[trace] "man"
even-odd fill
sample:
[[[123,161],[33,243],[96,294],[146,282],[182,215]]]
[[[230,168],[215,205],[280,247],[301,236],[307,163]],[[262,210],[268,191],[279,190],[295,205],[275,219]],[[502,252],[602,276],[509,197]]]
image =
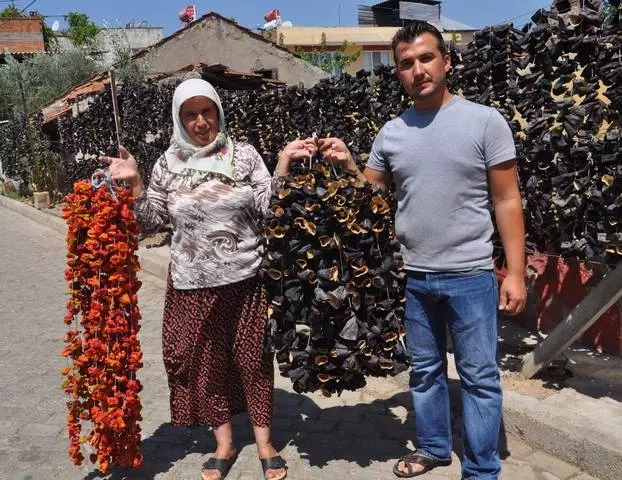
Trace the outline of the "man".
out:
[[[452,336],[457,369],[460,377],[464,426],[463,479],[497,479],[500,472],[498,441],[502,411],[502,397],[497,362],[497,309],[508,315],[518,314],[524,308],[526,296],[524,277],[524,229],[513,138],[507,123],[495,109],[473,103],[450,93],[445,82],[451,64],[441,33],[428,23],[415,22],[397,31],[392,43],[398,79],[414,101],[414,107],[384,125],[374,142],[369,159],[363,172],[358,172],[354,159],[343,142],[335,138],[320,140],[319,146],[324,158],[336,162],[383,189],[395,181],[398,204],[395,224],[408,274],[405,321],[408,346],[412,357],[411,388],[416,422],[416,450],[396,462],[394,473],[399,477],[412,477],[451,463],[451,430],[447,381],[446,324]],[[489,199],[494,207],[497,225],[504,247],[508,270],[499,291],[493,268],[491,239],[493,228],[489,207]]]

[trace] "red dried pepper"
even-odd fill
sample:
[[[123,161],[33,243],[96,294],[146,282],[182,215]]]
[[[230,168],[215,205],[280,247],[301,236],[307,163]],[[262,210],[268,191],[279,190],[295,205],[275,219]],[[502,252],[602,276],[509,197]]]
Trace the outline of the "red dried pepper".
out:
[[[132,212],[133,198],[127,190],[112,186],[95,189],[90,181],[85,180],[75,183],[73,192],[66,196],[62,214],[68,224],[67,245],[67,268],[64,273],[71,297],[68,301],[64,322],[71,327],[64,339],[65,347],[61,354],[68,359],[69,365],[61,371],[65,379],[61,387],[71,397],[67,404],[67,427],[69,434],[69,454],[75,464],[81,465],[85,458],[81,451],[81,444],[89,443],[96,452],[88,456],[92,463],[99,463],[99,470],[106,474],[111,465],[139,467],[143,459],[140,449],[141,436],[139,423],[142,419],[139,393],[143,387],[136,377],[137,370],[142,367],[142,355],[138,338],[140,314],[137,304],[137,292],[141,285],[136,276],[140,264],[135,253],[138,247],[138,228]],[[82,429],[89,420],[92,424],[88,435],[81,435]]]

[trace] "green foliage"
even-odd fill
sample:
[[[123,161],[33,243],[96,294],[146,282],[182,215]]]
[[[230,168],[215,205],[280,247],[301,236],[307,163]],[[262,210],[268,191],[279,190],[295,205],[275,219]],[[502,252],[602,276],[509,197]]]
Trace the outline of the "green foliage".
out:
[[[14,5],[10,5],[6,7],[1,11],[0,12],[0,19],[9,19],[22,18],[26,18],[26,15],[22,14]]]
[[[87,47],[93,44],[96,36],[100,30],[100,28],[92,22],[86,14],[75,12],[70,12],[65,16],[68,26],[67,35],[74,44],[79,47]]]
[[[32,191],[47,191],[51,194],[59,190],[58,178],[61,166],[60,158],[59,154],[51,150],[49,142],[45,139],[34,137],[35,133],[35,128],[31,125],[32,138],[35,138],[31,144],[31,150],[28,159],[28,165],[25,169],[27,173],[27,183]]]
[[[51,51],[55,49],[58,45],[58,40],[55,35],[54,31],[45,23],[45,17],[42,17],[43,35],[44,46],[46,51]]]
[[[342,72],[351,64],[357,60],[360,55],[360,49],[348,54],[346,52],[350,44],[345,40],[337,50],[329,51],[327,47],[326,34],[322,32],[319,48],[314,49],[310,52],[299,50],[297,52],[302,59],[334,75]]]
[[[37,191],[49,191],[52,195],[59,190],[60,157],[56,152],[52,151],[50,143],[42,131],[38,116],[23,117],[0,125],[0,137],[4,139],[0,146],[0,158],[2,162],[3,173],[10,178],[23,180],[25,184],[24,190]]]
[[[120,33],[111,36],[112,51],[114,52],[114,59],[113,63],[117,81],[121,83],[140,83],[145,81],[150,71],[151,61],[151,57],[148,53],[140,58],[135,60],[132,59],[133,52],[130,46],[129,41],[123,31],[119,30]]]
[[[6,63],[0,67],[0,119],[5,119],[18,118],[24,114],[24,109],[19,94],[19,85],[25,81],[25,77],[24,68],[12,55],[8,54],[5,59]]]
[[[0,189],[0,194],[11,199],[20,201],[24,198],[23,197],[19,192],[12,190]]]
[[[0,66],[0,119],[18,118],[24,116],[24,110],[29,113],[39,110],[51,100],[69,89],[74,85],[83,81],[98,72],[97,64],[80,50],[50,54],[41,54],[31,57],[19,64],[11,55],[7,55],[6,64]],[[24,106],[20,93],[20,83],[24,89],[26,106]]]

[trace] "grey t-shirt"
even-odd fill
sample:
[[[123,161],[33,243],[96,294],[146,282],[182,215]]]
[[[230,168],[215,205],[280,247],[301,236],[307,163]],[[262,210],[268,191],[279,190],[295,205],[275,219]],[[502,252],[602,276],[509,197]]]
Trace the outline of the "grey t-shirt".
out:
[[[433,272],[454,272],[493,268],[491,239],[493,230],[490,208],[487,168],[515,159],[516,153],[512,134],[509,126],[497,110],[455,96],[439,109],[427,110],[410,109],[384,125],[375,140],[366,166],[375,170],[391,172],[396,185],[398,204],[396,219],[397,238],[401,243],[406,269]]]

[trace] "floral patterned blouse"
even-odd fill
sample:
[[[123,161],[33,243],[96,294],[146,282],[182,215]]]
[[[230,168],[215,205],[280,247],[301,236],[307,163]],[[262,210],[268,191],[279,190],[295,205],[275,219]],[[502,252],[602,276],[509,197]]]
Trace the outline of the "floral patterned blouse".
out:
[[[255,276],[262,259],[263,249],[257,221],[268,210],[272,188],[272,179],[260,155],[250,144],[236,143],[234,153],[233,180],[210,172],[187,169],[178,174],[169,171],[165,156],[160,157],[154,166],[149,187],[135,200],[134,213],[142,231],[147,233],[169,223],[173,226],[170,273],[175,289],[191,289],[215,287],[235,283]]]

